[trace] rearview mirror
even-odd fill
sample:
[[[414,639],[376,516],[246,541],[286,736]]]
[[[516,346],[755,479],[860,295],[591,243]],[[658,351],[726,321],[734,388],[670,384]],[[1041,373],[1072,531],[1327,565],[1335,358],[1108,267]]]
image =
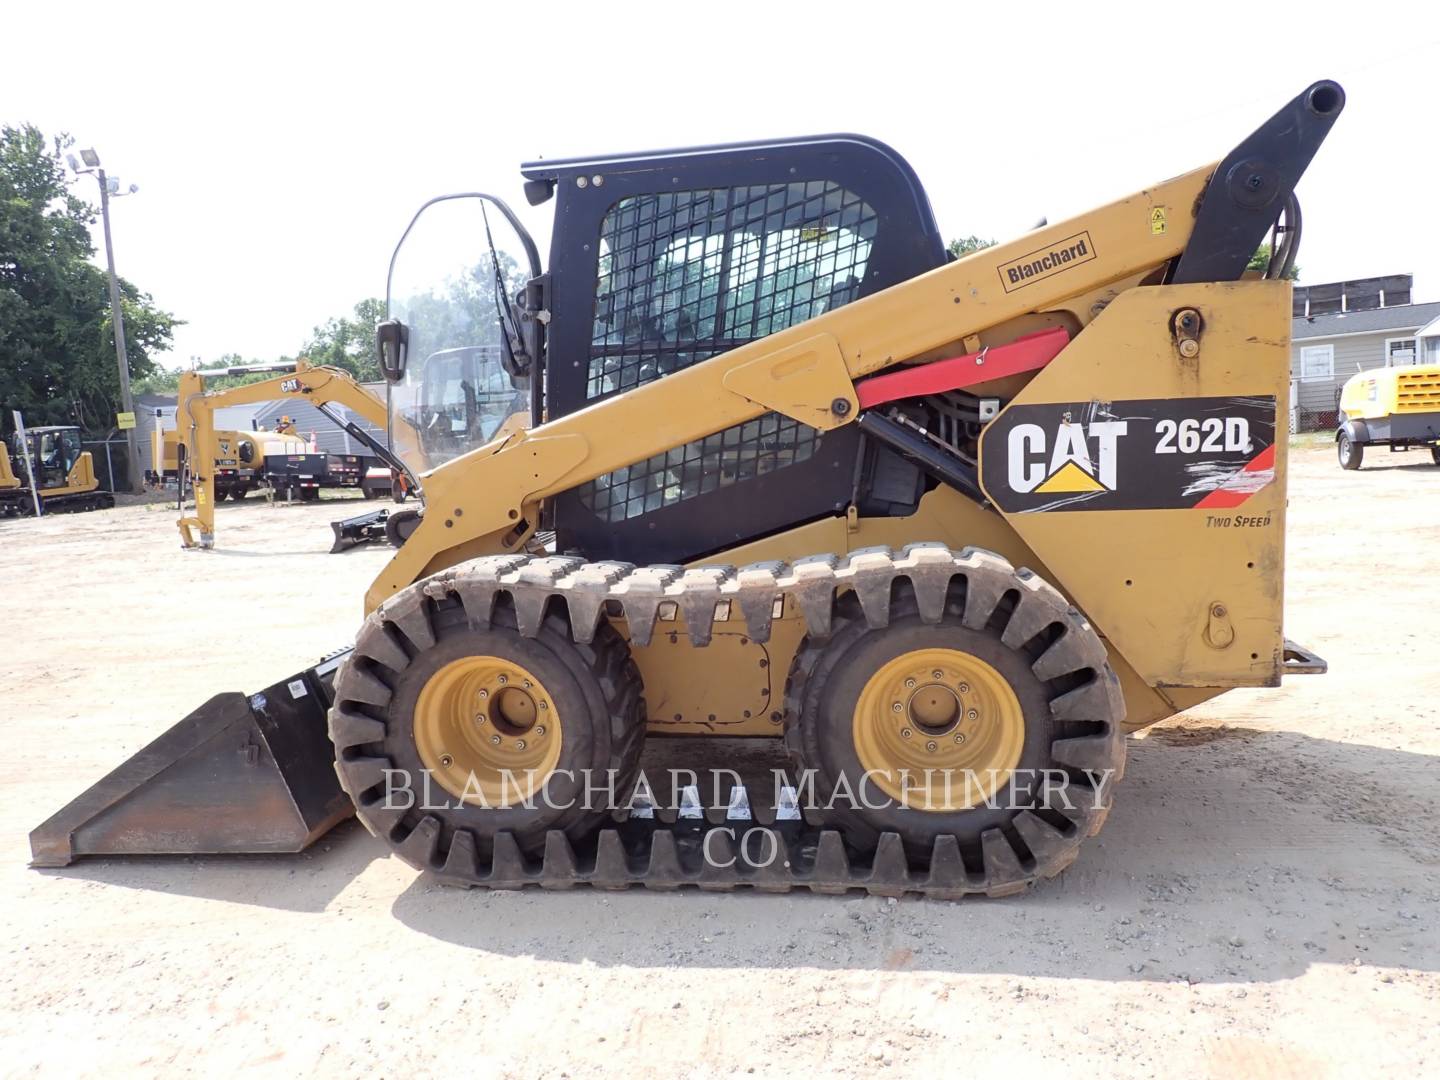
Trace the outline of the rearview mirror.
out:
[[[408,349],[408,329],[401,321],[393,319],[388,319],[379,323],[376,328],[376,337],[380,368],[386,381],[393,384],[402,381],[405,372]]]

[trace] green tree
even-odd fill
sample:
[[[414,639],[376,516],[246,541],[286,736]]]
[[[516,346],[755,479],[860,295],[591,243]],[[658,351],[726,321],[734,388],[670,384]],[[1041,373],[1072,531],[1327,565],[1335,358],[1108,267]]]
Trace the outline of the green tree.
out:
[[[1270,243],[1266,242],[1260,245],[1247,264],[1247,271],[1258,271],[1262,273],[1268,268],[1272,255]],[[1286,280],[1293,281],[1298,280],[1300,273],[1299,265],[1293,265],[1286,276]]]
[[[340,367],[360,381],[378,381],[381,377],[375,343],[375,329],[386,313],[383,300],[371,298],[360,301],[353,307],[352,317],[331,318],[323,325],[315,328],[310,339],[302,347],[301,354],[312,363]]]
[[[70,192],[61,153],[73,142],[66,135],[48,141],[35,126],[0,126],[0,358],[0,406],[23,411],[28,423],[73,422],[97,431],[110,428],[120,400],[106,273],[90,261],[96,250],[89,229],[96,221],[96,210]],[[157,369],[152,356],[167,346],[177,319],[155,307],[151,297],[121,278],[120,289],[131,375],[143,379]]]
[[[973,234],[963,238],[952,239],[946,247],[951,256],[957,259],[995,245],[997,241],[983,239]]]

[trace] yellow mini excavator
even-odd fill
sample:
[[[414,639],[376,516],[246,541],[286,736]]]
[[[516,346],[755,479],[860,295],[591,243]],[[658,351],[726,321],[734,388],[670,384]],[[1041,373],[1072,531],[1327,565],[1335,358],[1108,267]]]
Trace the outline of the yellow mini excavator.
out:
[[[41,514],[79,511],[114,507],[113,493],[100,490],[91,452],[83,450],[80,428],[72,425],[31,427],[22,432],[11,432],[0,455],[0,516],[21,516],[35,514],[37,497]]]
[[[353,812],[382,846],[447,883],[494,887],[594,885],[1004,895],[1062,871],[1103,824],[1125,764],[1125,735],[1236,687],[1269,687],[1325,664],[1282,634],[1291,286],[1300,219],[1293,189],[1345,104],[1341,87],[1325,80],[1308,87],[1221,160],[957,261],[948,258],[920,180],[896,151],[865,137],[839,135],[525,164],[527,200],[555,206],[548,268],[511,209],[490,194],[445,195],[420,208],[393,255],[379,346],[399,455],[423,498],[423,516],[369,590],[354,645],[258,693],[217,695],[32,833],[34,863],[53,867],[85,854],[298,850]],[[1267,234],[1275,254],[1263,276],[1245,269]]]

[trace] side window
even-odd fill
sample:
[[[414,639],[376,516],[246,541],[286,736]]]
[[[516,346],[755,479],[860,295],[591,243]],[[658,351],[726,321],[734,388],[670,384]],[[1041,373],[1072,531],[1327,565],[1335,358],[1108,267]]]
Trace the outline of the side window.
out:
[[[587,399],[627,390],[829,311],[857,298],[876,237],[876,214],[861,198],[829,181],[804,182],[636,196],[616,202],[602,222],[594,325],[587,379]],[[820,433],[785,416],[769,414],[595,479],[577,489],[582,503],[605,522],[619,523],[806,460],[816,454]]]
[[[1334,377],[1334,345],[1302,347],[1300,351],[1300,378],[1302,382],[1328,380]]]
[[[876,214],[860,197],[828,181],[806,182],[646,195],[620,200],[602,221],[594,326],[586,395],[592,399],[631,388],[836,308],[857,297],[876,234]]]
[[[60,436],[62,445],[61,454],[63,461],[63,466],[67,474],[74,466],[78,460],[81,452],[81,443],[79,431],[63,431]]]

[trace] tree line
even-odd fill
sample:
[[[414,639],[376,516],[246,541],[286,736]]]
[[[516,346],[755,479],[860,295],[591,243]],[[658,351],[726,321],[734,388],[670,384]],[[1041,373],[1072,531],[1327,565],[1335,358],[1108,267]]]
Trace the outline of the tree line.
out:
[[[74,423],[91,430],[109,430],[120,402],[119,380],[106,272],[90,260],[97,253],[90,228],[97,223],[98,209],[71,192],[62,154],[74,141],[65,135],[48,140],[36,127],[0,125],[0,405],[7,428],[12,408],[20,410],[29,424]],[[146,377],[157,370],[155,356],[167,348],[179,319],[157,307],[150,295],[123,277],[118,283],[132,376]]]

